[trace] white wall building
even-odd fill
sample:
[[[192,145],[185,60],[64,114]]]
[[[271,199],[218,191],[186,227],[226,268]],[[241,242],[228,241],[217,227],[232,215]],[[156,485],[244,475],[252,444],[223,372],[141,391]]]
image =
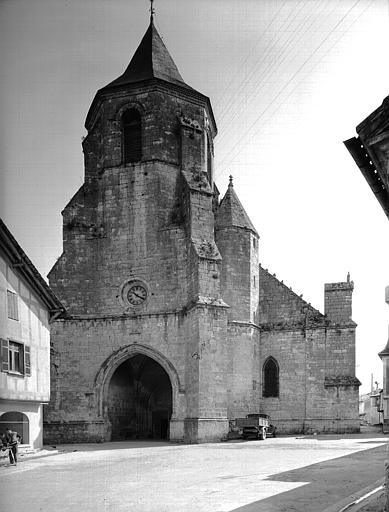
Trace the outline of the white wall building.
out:
[[[4,223],[0,220],[0,340],[1,344],[0,359],[0,434],[2,434],[7,426],[16,431],[22,436],[22,444],[29,445],[34,449],[42,447],[43,433],[43,404],[50,400],[50,336],[49,323],[64,312],[64,308],[14,238]]]

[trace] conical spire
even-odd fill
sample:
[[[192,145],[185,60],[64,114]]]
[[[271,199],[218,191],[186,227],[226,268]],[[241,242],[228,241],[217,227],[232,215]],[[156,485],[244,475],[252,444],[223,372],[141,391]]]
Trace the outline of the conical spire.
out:
[[[258,235],[258,234],[243,207],[234,190],[232,177],[230,175],[228,189],[219,207],[216,218],[216,228],[230,227],[232,226],[247,229]]]
[[[153,16],[151,13],[150,20],[150,24],[142,40],[124,73],[105,87],[121,86],[151,79],[156,78],[191,89],[183,80],[174,62],[154,25]]]

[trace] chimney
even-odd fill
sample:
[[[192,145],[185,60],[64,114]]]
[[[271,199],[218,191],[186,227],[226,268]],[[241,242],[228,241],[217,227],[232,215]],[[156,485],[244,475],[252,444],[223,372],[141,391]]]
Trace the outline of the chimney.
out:
[[[350,279],[350,274],[347,274],[347,282],[329,283],[325,283],[325,306],[324,304],[325,313],[330,321],[337,323],[343,323],[351,321],[352,317],[352,294],[354,287],[354,283]]]

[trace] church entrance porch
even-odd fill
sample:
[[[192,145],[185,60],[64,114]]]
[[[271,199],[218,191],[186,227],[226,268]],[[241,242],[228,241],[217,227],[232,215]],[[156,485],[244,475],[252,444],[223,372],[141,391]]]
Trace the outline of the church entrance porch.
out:
[[[109,383],[107,399],[107,411],[111,426],[111,440],[136,439],[168,439],[170,419],[172,414],[172,387],[169,376],[159,363],[144,354],[138,354],[127,359],[119,365],[113,374]]]

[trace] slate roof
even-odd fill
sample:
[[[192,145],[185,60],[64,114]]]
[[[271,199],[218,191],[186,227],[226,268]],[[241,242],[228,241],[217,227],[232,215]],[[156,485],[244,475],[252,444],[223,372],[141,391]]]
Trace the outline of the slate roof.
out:
[[[258,234],[256,230],[244,209],[234,190],[232,179],[231,179],[226,193],[219,206],[216,217],[216,228],[231,227],[238,227],[250,230],[258,236]]]
[[[92,128],[95,118],[95,116],[102,101],[122,88],[142,87],[155,84],[164,85],[172,89],[177,89],[181,92],[203,102],[207,105],[211,128],[214,136],[218,133],[212,109],[209,98],[196,90],[185,83],[158,32],[151,17],[150,24],[144,36],[124,73],[113,81],[98,90],[88,112],[85,123],[85,126],[88,131]]]
[[[178,70],[178,69],[169,53],[151,19],[150,24],[142,40],[124,73],[106,86],[108,88],[136,83],[151,79],[156,78],[190,89],[193,89],[185,83]]]

